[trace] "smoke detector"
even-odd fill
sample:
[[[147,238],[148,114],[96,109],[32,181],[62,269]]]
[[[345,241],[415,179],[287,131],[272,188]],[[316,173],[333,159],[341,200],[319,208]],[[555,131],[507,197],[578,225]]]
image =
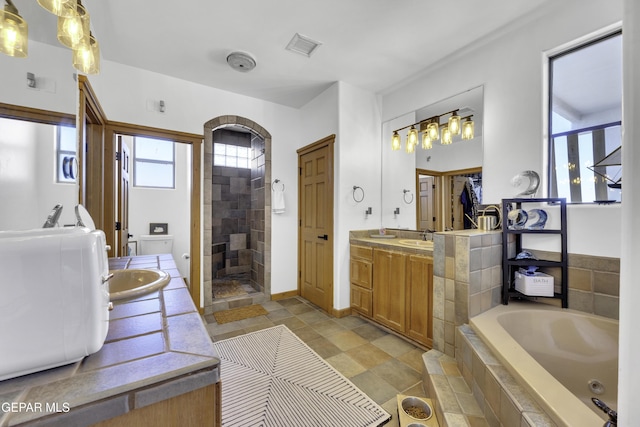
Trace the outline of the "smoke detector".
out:
[[[241,52],[233,52],[227,56],[227,62],[231,67],[237,71],[244,72],[248,72],[252,70],[256,67],[256,61],[252,56],[247,53]]]

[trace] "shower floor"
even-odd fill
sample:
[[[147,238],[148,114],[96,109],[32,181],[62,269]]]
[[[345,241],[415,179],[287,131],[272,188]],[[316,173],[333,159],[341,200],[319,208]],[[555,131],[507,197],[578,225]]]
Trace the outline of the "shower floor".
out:
[[[229,274],[219,278],[214,278],[212,281],[212,288],[214,299],[219,299],[236,297],[246,295],[254,294],[258,292],[251,284],[250,277],[250,272],[242,273]]]

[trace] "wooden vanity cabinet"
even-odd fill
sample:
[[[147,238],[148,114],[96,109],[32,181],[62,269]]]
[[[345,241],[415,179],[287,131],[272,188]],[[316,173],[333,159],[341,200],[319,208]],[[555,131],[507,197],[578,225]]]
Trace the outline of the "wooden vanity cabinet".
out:
[[[408,337],[426,345],[432,348],[433,338],[433,257],[418,255],[410,255],[408,258],[408,282],[406,300],[406,327],[405,332]]]
[[[372,299],[373,277],[373,249],[370,247],[351,245],[350,250],[350,304],[352,309],[357,311],[367,317],[372,317]]]
[[[355,245],[351,244],[350,249],[350,303],[352,310],[411,339],[428,347],[432,347],[433,335],[433,258],[429,256]]]
[[[407,255],[404,253],[378,249],[374,249],[374,258],[373,281],[374,285],[373,298],[373,318],[382,324],[402,333],[405,331],[406,322],[405,309],[405,299],[407,283],[406,281],[407,273]]]

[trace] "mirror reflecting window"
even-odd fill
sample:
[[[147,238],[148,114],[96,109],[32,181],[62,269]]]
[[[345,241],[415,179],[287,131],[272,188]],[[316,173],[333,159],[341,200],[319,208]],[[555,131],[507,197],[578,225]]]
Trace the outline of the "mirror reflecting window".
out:
[[[56,126],[57,168],[56,177],[58,183],[76,183],[78,168],[77,153],[76,132],[76,128],[71,126]]]
[[[565,197],[568,203],[612,203],[621,201],[621,168],[622,66],[622,35],[620,31],[599,39],[573,48],[550,58],[549,63],[550,87],[550,100],[549,191],[550,197]]]

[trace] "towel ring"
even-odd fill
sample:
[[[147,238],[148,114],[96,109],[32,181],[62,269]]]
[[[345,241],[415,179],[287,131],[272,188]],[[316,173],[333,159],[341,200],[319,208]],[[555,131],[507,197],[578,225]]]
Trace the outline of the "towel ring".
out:
[[[282,182],[278,179],[275,179],[272,183],[272,191],[276,191],[274,185],[279,183]],[[281,183],[282,187],[281,191],[285,192],[285,187],[284,183]]]
[[[403,199],[406,204],[410,204],[413,202],[414,196],[412,192],[411,194],[411,190],[403,189]],[[411,197],[410,200],[407,200],[407,193],[409,193]]]
[[[362,202],[365,196],[364,190],[361,187],[357,186],[353,186],[353,191],[352,196],[355,202],[358,203]],[[363,196],[358,199],[356,196],[356,191],[359,189],[361,191],[362,195]]]

